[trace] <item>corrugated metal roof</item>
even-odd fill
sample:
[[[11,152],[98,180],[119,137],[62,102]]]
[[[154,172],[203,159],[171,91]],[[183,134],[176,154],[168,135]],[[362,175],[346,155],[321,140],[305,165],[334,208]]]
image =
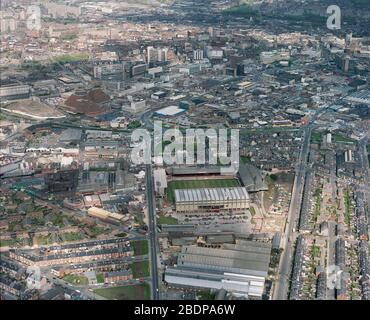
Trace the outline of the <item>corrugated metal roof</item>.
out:
[[[170,267],[166,269],[165,276],[165,281],[173,285],[186,286],[220,289],[247,294],[251,296],[260,296],[263,294],[264,284],[264,277],[247,276],[238,274],[224,273],[210,272],[206,270],[192,269],[178,267],[174,268]]]
[[[232,187],[228,188],[210,188],[188,189],[175,189],[175,196],[176,202],[194,202],[217,201],[222,201],[245,200],[249,200],[249,196],[247,190],[243,187]]]
[[[230,268],[235,268],[262,271],[266,272],[270,261],[271,243],[268,247],[266,244],[248,241],[246,246],[230,244],[225,244],[222,249],[193,246],[184,246],[178,257],[178,265],[192,265],[203,264],[209,266],[214,266]]]

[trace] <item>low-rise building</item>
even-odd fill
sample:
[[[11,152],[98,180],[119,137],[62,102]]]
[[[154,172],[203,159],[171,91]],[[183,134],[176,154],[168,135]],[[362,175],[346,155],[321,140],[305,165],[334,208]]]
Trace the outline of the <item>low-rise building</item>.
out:
[[[129,280],[133,278],[132,272],[129,268],[129,270],[124,270],[108,272],[104,274],[104,279],[105,283],[112,283]]]

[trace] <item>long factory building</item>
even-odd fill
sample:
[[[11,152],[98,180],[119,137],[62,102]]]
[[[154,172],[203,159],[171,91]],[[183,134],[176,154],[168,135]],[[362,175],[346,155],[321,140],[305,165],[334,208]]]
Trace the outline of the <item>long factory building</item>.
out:
[[[201,212],[208,212],[212,211],[217,212],[222,211],[227,212],[243,211],[249,208],[250,202],[249,196],[245,187],[230,187],[226,188],[210,188],[188,189],[175,189],[176,211],[179,213],[195,214]]]
[[[193,287],[197,289],[214,289],[218,290],[223,289],[241,296],[260,298],[263,296],[265,280],[267,276],[270,259],[271,249],[271,244],[253,241],[238,240],[236,244],[224,244],[221,249],[216,248],[200,247],[194,245],[188,246],[184,246],[178,257],[177,264],[172,267],[167,267],[165,273],[165,281],[170,287],[183,288]]]

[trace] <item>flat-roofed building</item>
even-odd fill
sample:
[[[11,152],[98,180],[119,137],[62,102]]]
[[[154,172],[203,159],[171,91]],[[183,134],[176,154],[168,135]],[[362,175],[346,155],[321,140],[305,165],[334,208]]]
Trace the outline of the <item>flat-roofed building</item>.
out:
[[[121,214],[110,212],[100,208],[94,207],[92,207],[88,209],[88,215],[102,220],[115,220],[120,221],[124,220],[125,216]]]
[[[170,106],[166,107],[155,112],[159,116],[176,116],[181,114],[185,112],[185,110],[180,108],[176,106]]]
[[[28,85],[10,85],[8,86],[1,86],[0,89],[0,99],[3,100],[11,100],[24,99],[29,97],[30,95],[30,86]]]
[[[135,76],[144,74],[147,70],[147,65],[144,63],[140,63],[142,64],[138,64],[132,67],[131,72],[132,72],[132,76]]]
[[[289,51],[281,50],[272,50],[274,51],[262,52],[261,52],[260,56],[260,60],[262,64],[270,64],[276,62],[276,61],[289,60],[290,56],[290,52]]]
[[[250,202],[249,196],[245,187],[230,187],[228,188],[210,188],[188,189],[175,189],[176,211],[180,213],[194,213],[216,211],[214,212],[225,211],[243,211],[249,208]]]
[[[167,187],[167,178],[165,169],[161,168],[162,169],[157,169],[153,172],[155,184],[155,191],[162,196],[165,194],[165,190]]]
[[[221,249],[215,248],[191,246],[184,246],[178,257],[177,264],[172,267],[168,267],[165,272],[165,282],[171,287],[195,287],[201,289],[214,289],[219,290],[224,289],[235,294],[244,296],[261,298],[264,291],[265,280],[267,276],[270,259],[271,248],[271,244],[253,241],[243,241],[236,244],[230,244],[224,245]]]
[[[82,135],[82,129],[68,128],[61,133],[59,140],[62,143],[79,143],[81,139]]]
[[[100,63],[97,65],[95,65],[93,70],[94,72],[94,78],[104,80],[123,80],[127,78],[127,76],[125,76],[127,72],[127,64],[124,62],[109,62],[107,63]]]

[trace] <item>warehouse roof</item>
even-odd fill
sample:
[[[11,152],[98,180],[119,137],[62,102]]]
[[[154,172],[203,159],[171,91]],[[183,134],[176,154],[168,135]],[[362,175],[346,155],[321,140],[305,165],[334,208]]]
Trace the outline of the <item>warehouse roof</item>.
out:
[[[59,140],[61,142],[67,142],[80,141],[82,133],[82,129],[68,128],[61,133]]]
[[[264,286],[264,278],[260,277],[248,276],[247,279],[244,275],[232,274],[225,274],[209,273],[204,270],[198,270],[192,269],[192,270],[181,268],[167,268],[165,275],[165,281],[173,285],[177,285],[181,287],[196,287],[216,289],[217,290],[224,289],[228,291],[235,291],[241,293],[247,294],[250,296],[262,297]]]
[[[185,110],[180,108],[177,106],[169,106],[167,107],[166,107],[157,111],[156,110],[156,114],[162,115],[165,116],[172,116],[177,115],[185,111]]]
[[[234,238],[233,234],[217,234],[215,235],[206,235],[206,242],[211,244],[214,243],[230,243],[234,242]]]
[[[249,200],[249,196],[246,188],[242,187],[231,187],[227,188],[210,188],[188,189],[179,189],[175,190],[175,196],[176,202],[191,202],[214,201],[245,200]]]
[[[269,243],[260,242],[254,241],[237,239],[236,244],[225,244],[224,247],[225,248],[233,250],[238,250],[248,252],[256,252],[267,253],[269,254],[271,250],[271,244]]]
[[[223,288],[228,291],[232,291],[246,294],[250,296],[254,296],[261,297],[263,293],[265,278],[267,274],[270,258],[271,244],[253,241],[237,240],[237,244],[224,244],[221,249],[216,248],[200,247],[193,245],[187,246],[183,246],[182,251],[178,257],[177,265],[173,267],[167,267],[165,274],[165,281],[172,285],[183,287],[185,286],[206,288],[210,288],[219,290]]]
[[[251,270],[267,272],[270,259],[270,253],[265,253],[249,251],[243,251],[224,249],[207,248],[194,246],[184,246],[182,251],[178,258],[178,265],[192,266],[199,264],[206,266],[222,267],[227,269],[232,268],[232,269]]]

